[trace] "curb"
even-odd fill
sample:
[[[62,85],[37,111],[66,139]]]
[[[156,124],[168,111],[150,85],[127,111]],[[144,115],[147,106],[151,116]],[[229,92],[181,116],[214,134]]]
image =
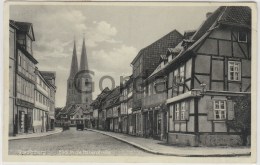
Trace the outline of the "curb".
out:
[[[247,156],[251,156],[251,152],[244,153],[238,154],[210,154],[206,155],[196,154],[183,154],[169,153],[165,153],[152,150],[142,146],[133,142],[130,142],[121,138],[117,137],[113,135],[111,135],[107,133],[91,129],[87,129],[90,131],[100,133],[104,135],[109,136],[113,138],[123,142],[129,144],[134,147],[142,150],[148,153],[150,153],[158,155],[172,156],[183,157],[234,157]]]
[[[17,140],[25,139],[34,138],[47,136],[59,133],[63,132],[62,131],[62,129],[57,129],[56,127],[57,131],[49,133],[50,134],[38,135],[33,136],[29,137],[31,136],[26,137],[26,136],[22,137],[16,136],[18,137],[9,137],[8,141]]]

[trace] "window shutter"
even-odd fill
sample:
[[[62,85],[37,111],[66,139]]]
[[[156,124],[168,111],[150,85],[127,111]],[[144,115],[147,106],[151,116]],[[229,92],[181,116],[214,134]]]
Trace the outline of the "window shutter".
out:
[[[228,116],[228,120],[233,120],[234,118],[234,102],[233,104],[232,100],[227,100],[227,106],[228,112],[227,110]]]
[[[214,114],[213,101],[211,100],[207,100],[207,104],[208,114],[208,120],[214,120]]]
[[[190,101],[186,101],[185,104],[185,110],[186,108],[185,113],[185,120],[189,120],[190,104]]]

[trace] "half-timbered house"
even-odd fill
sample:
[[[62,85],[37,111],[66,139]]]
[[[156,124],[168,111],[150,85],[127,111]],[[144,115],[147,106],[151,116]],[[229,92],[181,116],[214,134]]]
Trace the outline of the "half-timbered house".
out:
[[[209,146],[214,145],[236,145],[241,143],[239,136],[241,133],[235,131],[228,127],[227,122],[234,119],[235,111],[233,98],[241,96],[250,95],[251,79],[251,11],[249,7],[230,7],[220,7],[214,13],[210,14],[194,34],[190,37],[186,38],[176,47],[168,50],[167,55],[169,63],[163,69],[168,78],[167,91],[168,97],[166,102],[168,109],[168,143],[191,145],[192,146],[205,145]]]

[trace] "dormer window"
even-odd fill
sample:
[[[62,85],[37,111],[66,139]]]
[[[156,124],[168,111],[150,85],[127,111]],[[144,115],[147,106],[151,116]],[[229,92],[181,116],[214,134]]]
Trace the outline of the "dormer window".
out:
[[[247,33],[245,32],[238,32],[238,42],[242,42],[246,43],[247,41]]]

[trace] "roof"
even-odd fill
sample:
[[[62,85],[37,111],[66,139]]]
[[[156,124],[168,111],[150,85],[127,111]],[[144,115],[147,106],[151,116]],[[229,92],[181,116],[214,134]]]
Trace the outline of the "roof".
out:
[[[83,42],[82,49],[80,63],[80,70],[79,68],[80,71],[84,70],[88,70],[88,62],[86,48],[85,43],[85,39],[84,37]]]
[[[251,28],[251,10],[249,7],[243,6],[223,6],[221,7],[220,7],[205,20],[200,27],[192,37],[191,39],[196,41],[206,33],[214,23],[217,24],[225,24],[237,26],[241,26]]]
[[[77,73],[78,71],[78,63],[76,49],[76,44],[74,40],[74,44],[72,58],[70,72],[69,79],[73,79]]]
[[[230,7],[225,7],[225,9],[223,13],[219,19],[218,22],[221,23],[226,24],[224,23],[235,25],[243,26],[251,28],[251,9],[249,7],[243,6],[232,6]]]
[[[19,30],[19,27],[15,25],[15,21],[13,20],[9,20],[9,25],[18,30]]]
[[[101,91],[101,92],[97,97],[91,104],[91,106],[96,106],[98,103],[99,105],[102,100],[104,98],[111,92],[109,88],[107,86],[106,88]]]
[[[206,33],[213,24],[215,21],[216,23],[216,21],[225,8],[226,7],[219,7],[216,11],[209,16],[202,24],[191,38],[191,39],[196,41],[197,40],[201,37],[202,37],[202,35]]]
[[[24,22],[12,21],[14,22],[17,27],[18,25],[19,31],[20,31],[24,32],[28,34],[29,34],[30,29],[32,29],[32,36],[30,36],[33,41],[35,41],[35,35],[34,37],[33,27],[32,23],[28,22]]]
[[[175,29],[169,33],[165,35],[156,41],[144,48],[140,50],[136,57],[135,57],[131,63],[132,64],[136,63],[135,62],[141,55],[146,54],[155,54],[153,53],[160,54],[164,54],[165,52],[165,48],[171,47],[175,47],[182,39],[183,35]],[[171,41],[173,43],[170,45],[168,45],[170,44],[165,42],[167,41]]]
[[[70,115],[74,115],[78,110],[82,109],[84,112],[84,110],[81,106],[74,104],[70,105],[67,105],[61,109],[58,115],[56,116],[58,116],[62,114]]]
[[[227,6],[229,7],[222,6],[224,7],[220,7],[206,19],[190,39],[189,39],[185,42],[190,42],[192,43],[190,47],[185,50],[182,46],[184,42],[180,42],[174,49],[171,48],[167,50],[173,53],[174,53],[179,51],[175,51],[178,49],[180,50],[178,54],[173,60],[168,63],[163,67],[162,68],[158,67],[154,71],[148,78],[149,79],[155,75],[161,72],[166,68],[171,65],[177,60],[188,52],[189,52],[194,49],[197,45],[203,41],[210,32],[213,29],[219,25],[217,24],[225,24],[238,26],[251,27],[251,11],[249,7],[237,6]],[[239,15],[240,17],[236,16]]]
[[[188,30],[184,32],[184,39],[190,39],[190,37],[192,37],[196,31],[197,30]]]
[[[105,108],[109,107],[115,104],[119,103],[120,93],[120,87],[118,86],[112,90],[105,98],[106,104],[105,103]]]
[[[47,78],[52,78],[52,79],[56,77],[56,72],[54,71],[41,71],[42,74]]]

